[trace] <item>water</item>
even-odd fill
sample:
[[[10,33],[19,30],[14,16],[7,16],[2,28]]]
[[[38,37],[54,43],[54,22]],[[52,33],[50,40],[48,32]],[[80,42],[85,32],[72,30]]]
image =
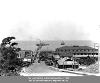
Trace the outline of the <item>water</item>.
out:
[[[85,46],[83,45],[88,46],[92,46],[93,48],[94,45],[92,41],[87,41],[89,40],[84,41],[82,40],[76,41],[72,40],[74,41],[64,41],[65,43],[65,45],[61,45],[61,42],[63,41],[42,41],[45,43],[50,45],[44,46],[43,46],[41,50],[53,50],[53,51],[57,48],[68,45],[68,46],[73,45]],[[26,50],[31,50],[35,51],[37,47],[36,44],[40,42],[34,41],[16,41],[19,43],[18,46],[23,49]]]

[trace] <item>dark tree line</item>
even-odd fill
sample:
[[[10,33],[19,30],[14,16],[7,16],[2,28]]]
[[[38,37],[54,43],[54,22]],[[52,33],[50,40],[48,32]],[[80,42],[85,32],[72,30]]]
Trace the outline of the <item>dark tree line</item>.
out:
[[[23,61],[21,58],[18,58],[19,54],[17,53],[22,50],[20,49],[22,48],[18,48],[15,46],[19,44],[15,42],[11,42],[11,40],[15,39],[15,37],[7,37],[8,38],[4,38],[2,41],[0,48],[0,75],[3,76],[10,76],[15,75],[13,76],[19,75],[19,73],[24,66],[26,66],[26,63],[24,62]]]
[[[78,60],[76,57],[76,61],[81,65],[85,65],[88,66],[93,64],[97,62],[98,61],[98,57],[92,57],[86,56],[88,57],[80,57]]]

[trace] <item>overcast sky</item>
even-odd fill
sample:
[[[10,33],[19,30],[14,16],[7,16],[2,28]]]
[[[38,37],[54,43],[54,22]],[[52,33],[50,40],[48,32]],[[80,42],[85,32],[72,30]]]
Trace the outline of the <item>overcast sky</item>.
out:
[[[0,0],[0,41],[5,37],[10,36],[14,36],[18,39],[16,40],[35,40],[39,39],[44,40],[87,40],[100,41],[99,34],[100,36],[100,0]]]

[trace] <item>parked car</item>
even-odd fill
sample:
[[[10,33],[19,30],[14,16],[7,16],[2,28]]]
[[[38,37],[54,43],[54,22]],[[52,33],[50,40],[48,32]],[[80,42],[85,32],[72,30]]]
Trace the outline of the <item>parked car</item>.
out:
[[[45,64],[49,66],[53,66],[54,64],[55,63],[51,60],[47,60],[49,59],[45,60]]]

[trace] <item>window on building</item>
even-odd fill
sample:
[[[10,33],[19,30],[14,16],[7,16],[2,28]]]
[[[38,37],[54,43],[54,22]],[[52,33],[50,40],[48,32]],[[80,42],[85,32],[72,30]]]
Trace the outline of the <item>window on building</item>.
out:
[[[95,49],[95,51],[98,51],[98,49]]]
[[[83,50],[86,51],[86,49]]]
[[[76,55],[76,53],[72,53],[75,55]]]
[[[76,54],[79,55],[79,53]]]
[[[98,55],[98,53],[95,54]]]

